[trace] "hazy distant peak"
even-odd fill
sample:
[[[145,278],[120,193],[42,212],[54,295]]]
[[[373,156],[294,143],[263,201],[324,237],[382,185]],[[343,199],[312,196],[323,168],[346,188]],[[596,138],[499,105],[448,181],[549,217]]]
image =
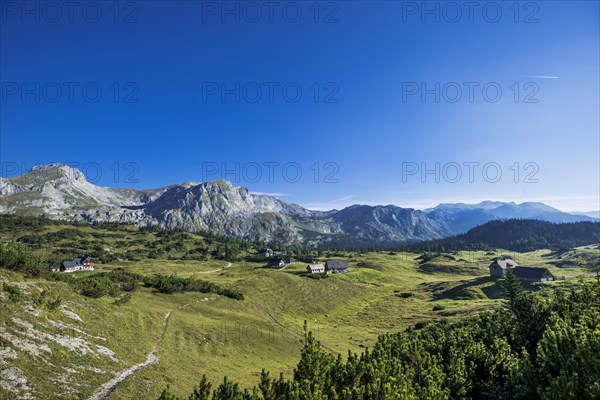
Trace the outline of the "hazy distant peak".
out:
[[[521,207],[527,207],[532,209],[536,209],[540,211],[546,211],[557,212],[561,211],[553,207],[547,205],[541,202],[525,202],[518,205]]]
[[[444,209],[454,209],[458,210],[465,209],[463,210],[476,209],[482,209],[489,210],[493,209],[509,204],[516,205],[514,202],[508,203],[498,201],[486,200],[479,203],[474,204],[462,203],[442,203],[435,207],[423,210],[427,212],[435,210]]]
[[[570,212],[570,214],[578,216],[585,216],[597,219],[600,219],[600,210],[595,210],[597,211],[582,211]]]

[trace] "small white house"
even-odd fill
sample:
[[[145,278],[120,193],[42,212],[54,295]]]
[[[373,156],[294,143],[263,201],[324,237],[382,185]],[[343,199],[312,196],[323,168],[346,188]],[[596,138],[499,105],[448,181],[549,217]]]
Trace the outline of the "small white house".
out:
[[[306,269],[308,273],[313,274],[321,273],[325,273],[325,266],[322,264],[309,264]]]
[[[70,260],[66,261],[62,263],[59,269],[60,272],[64,272],[89,271],[94,270],[94,266],[95,262],[88,256],[81,256]]]

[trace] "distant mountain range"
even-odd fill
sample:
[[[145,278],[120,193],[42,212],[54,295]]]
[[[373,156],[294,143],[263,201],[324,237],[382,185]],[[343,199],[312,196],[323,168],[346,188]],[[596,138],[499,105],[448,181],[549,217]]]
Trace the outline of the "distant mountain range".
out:
[[[384,206],[353,205],[341,210],[315,211],[266,195],[251,194],[246,188],[236,187],[224,180],[200,183],[186,183],[148,190],[106,188],[90,184],[81,171],[62,164],[48,164],[34,167],[30,172],[14,178],[0,178],[0,212],[21,215],[46,215],[51,218],[72,220],[129,223],[140,226],[155,225],[170,229],[180,229],[192,231],[207,231],[249,240],[282,244],[333,245],[353,244],[360,245],[419,241],[437,239],[463,233],[474,227],[492,220],[516,218],[521,219],[536,219],[553,222],[597,221],[590,216],[569,214],[541,203],[508,203],[488,201],[477,204],[443,204],[427,210],[418,210],[390,205]]]
[[[574,212],[570,214],[576,215],[583,216],[581,215],[586,216],[596,219],[600,219],[600,211],[588,211],[584,212]]]

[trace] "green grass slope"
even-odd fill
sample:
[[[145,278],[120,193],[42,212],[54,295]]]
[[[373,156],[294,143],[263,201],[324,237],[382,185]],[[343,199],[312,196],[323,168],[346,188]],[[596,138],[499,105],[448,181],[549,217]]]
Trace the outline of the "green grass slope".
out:
[[[75,279],[118,268],[148,276],[158,273],[206,280],[243,293],[243,302],[218,295],[192,292],[162,295],[149,288],[138,288],[124,305],[117,305],[118,297],[87,298],[66,283],[34,278],[0,269],[0,349],[2,368],[12,373],[0,375],[0,387],[16,398],[60,399],[86,399],[120,373],[144,361],[153,353],[159,360],[135,371],[113,389],[108,399],[155,399],[168,383],[177,395],[185,395],[203,373],[214,383],[221,382],[224,374],[248,387],[256,382],[262,368],[290,377],[300,353],[303,321],[307,321],[310,328],[328,351],[345,355],[348,349],[358,351],[373,345],[380,334],[400,331],[413,324],[434,320],[454,320],[499,306],[501,302],[498,282],[488,277],[487,265],[496,254],[481,251],[439,255],[424,262],[418,253],[339,253],[336,258],[349,259],[350,273],[313,279],[304,274],[305,264],[294,264],[282,270],[266,269],[263,264],[243,260],[231,262],[215,259],[221,242],[196,235],[175,238],[158,232],[150,232],[129,227],[114,230],[101,227],[53,224],[40,228],[0,229],[4,241],[35,235],[46,238],[42,244],[29,244],[47,257],[59,257],[63,254],[90,253],[89,247],[102,247],[105,261],[97,264],[97,271],[72,275]],[[564,257],[577,258],[579,254],[598,258],[599,250],[589,246],[572,250],[568,255],[543,251],[510,254],[522,264],[547,266],[560,280],[545,286],[560,285],[583,274],[577,266],[559,264]],[[182,259],[198,246],[205,249],[197,259]],[[117,262],[115,255],[133,252],[137,255]],[[152,248],[165,250],[153,259],[147,250]],[[46,235],[63,231],[58,237]]]

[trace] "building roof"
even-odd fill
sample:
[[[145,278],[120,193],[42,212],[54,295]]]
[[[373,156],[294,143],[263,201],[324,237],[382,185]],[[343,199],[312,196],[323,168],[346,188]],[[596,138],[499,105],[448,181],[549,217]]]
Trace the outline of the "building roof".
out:
[[[547,268],[537,267],[525,267],[519,266],[514,269],[514,273],[517,278],[532,279],[540,279],[544,277],[544,275],[548,275],[553,276]]]
[[[325,265],[327,269],[332,270],[336,270],[347,269],[349,268],[348,263],[346,260],[328,260]]]
[[[501,260],[503,259],[497,259],[491,264],[497,263],[502,269],[518,267],[519,265],[518,263],[511,259],[507,259]]]
[[[93,261],[89,256],[81,256],[62,262],[62,266],[66,268],[71,268],[77,266],[82,266],[83,264],[86,260]]]
[[[79,261],[79,259],[72,259],[74,260],[70,260],[63,262],[63,267],[67,268],[71,268],[77,266],[81,266],[81,264]]]
[[[323,269],[326,267],[322,264],[310,264],[306,267],[312,270],[317,269]]]

